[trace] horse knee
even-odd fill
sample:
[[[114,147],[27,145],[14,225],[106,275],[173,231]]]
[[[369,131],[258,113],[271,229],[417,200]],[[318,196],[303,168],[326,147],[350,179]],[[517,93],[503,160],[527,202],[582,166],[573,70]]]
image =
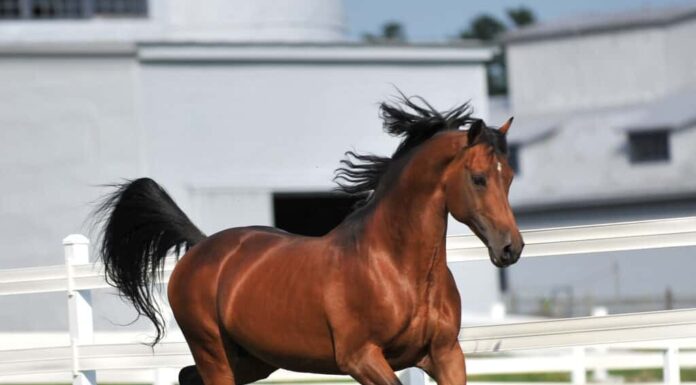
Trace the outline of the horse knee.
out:
[[[182,368],[179,374],[179,385],[204,385],[203,381],[195,366],[193,365]]]

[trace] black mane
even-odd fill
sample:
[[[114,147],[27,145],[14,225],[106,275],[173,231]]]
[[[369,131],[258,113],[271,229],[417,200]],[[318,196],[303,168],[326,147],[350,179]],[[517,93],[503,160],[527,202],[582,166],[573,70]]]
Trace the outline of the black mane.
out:
[[[479,120],[471,117],[472,109],[468,102],[446,112],[437,112],[427,101],[419,97],[406,97],[402,95],[397,104],[381,103],[380,108],[380,115],[383,121],[383,128],[388,134],[404,138],[390,158],[369,154],[361,154],[351,151],[346,152],[346,159],[341,160],[341,165],[336,171],[336,175],[334,179],[338,185],[337,190],[352,195],[362,196],[375,190],[391,164],[402,156],[440,132],[450,130],[456,130],[465,125],[469,124],[484,123]],[[483,124],[484,132],[482,139],[491,144],[497,152],[506,152],[504,137],[496,131],[487,129]]]

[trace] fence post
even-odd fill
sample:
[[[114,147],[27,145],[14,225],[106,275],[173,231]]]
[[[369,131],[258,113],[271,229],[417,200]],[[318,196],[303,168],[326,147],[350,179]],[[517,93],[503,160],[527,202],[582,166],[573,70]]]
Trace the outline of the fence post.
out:
[[[155,377],[153,385],[172,385],[178,383],[178,371],[174,369],[170,368],[159,368],[155,370]]]
[[[67,274],[67,286],[70,341],[72,353],[72,364],[73,385],[96,385],[96,371],[80,371],[78,346],[82,344],[88,344],[93,342],[93,316],[91,302],[91,294],[89,290],[75,290],[73,266],[89,263],[89,241],[85,236],[78,234],[71,234],[63,240],[64,251]]]
[[[505,320],[507,313],[506,305],[502,302],[498,301],[492,304],[490,312],[490,316],[492,321],[494,321],[501,322]]]
[[[594,382],[598,382],[603,383],[608,381],[609,377],[607,368],[605,364],[606,358],[608,351],[607,346],[599,346],[594,349],[596,355],[598,359],[595,360],[596,363],[593,369],[592,375]],[[604,316],[608,315],[608,308],[601,306],[596,307],[592,308],[592,315],[597,317]]]
[[[676,385],[681,383],[680,373],[679,356],[679,348],[675,346],[670,346],[665,350],[663,358],[663,380],[665,385]]]
[[[159,291],[154,297],[156,304],[160,309],[162,313],[162,317],[166,324],[165,337],[172,329],[175,323],[175,319],[170,306],[167,304],[165,294]],[[178,383],[178,371],[171,368],[156,368],[154,371],[154,376],[155,380],[153,385],[172,385]]]
[[[425,372],[417,368],[413,367],[414,368],[409,368],[402,371],[400,376],[401,383],[404,385],[426,385],[428,381],[427,380]]]
[[[575,347],[572,354],[573,364],[571,376],[571,383],[574,385],[583,385],[587,383],[586,368],[586,351],[584,347]]]

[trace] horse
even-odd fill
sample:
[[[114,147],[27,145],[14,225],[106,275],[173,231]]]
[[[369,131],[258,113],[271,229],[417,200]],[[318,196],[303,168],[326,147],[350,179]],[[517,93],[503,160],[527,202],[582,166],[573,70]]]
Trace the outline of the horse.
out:
[[[508,163],[506,137],[512,118],[496,130],[473,116],[469,103],[440,113],[422,98],[404,97],[380,105],[385,132],[402,139],[391,157],[347,152],[335,176],[340,191],[361,196],[364,200],[345,220],[323,237],[300,236],[270,227],[254,226],[228,229],[206,237],[159,184],[147,177],[124,182],[108,195],[97,211],[104,222],[99,246],[107,279],[139,312],[153,322],[157,332],[153,345],[162,338],[165,324],[156,300],[156,279],[169,252],[184,253],[176,263],[167,287],[169,303],[196,363],[180,370],[180,384],[242,385],[265,378],[278,369],[328,374],[347,374],[363,385],[400,385],[395,370],[419,366],[440,385],[466,385],[465,359],[458,341],[461,314],[460,295],[446,263],[446,236],[448,215],[467,225],[486,246],[493,265],[506,268],[518,260],[524,245],[507,197],[514,174]]]

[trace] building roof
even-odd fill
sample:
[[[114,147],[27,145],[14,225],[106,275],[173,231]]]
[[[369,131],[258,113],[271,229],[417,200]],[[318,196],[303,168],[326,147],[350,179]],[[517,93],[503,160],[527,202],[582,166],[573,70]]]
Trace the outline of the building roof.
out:
[[[512,128],[509,132],[508,137],[509,143],[517,145],[529,145],[547,138],[554,134],[562,125],[564,119],[567,118],[566,114],[560,113],[544,114],[531,117],[525,116],[514,121]],[[507,96],[494,96],[489,99],[489,118],[486,122],[492,126],[500,125],[509,118],[514,116]]]
[[[571,111],[528,115],[524,115],[515,120],[514,129],[510,131],[510,141],[523,145],[545,139],[554,132],[561,129],[570,122],[590,113],[600,116],[609,116],[620,117],[621,123],[618,127],[624,131],[646,131],[658,129],[664,129],[676,131],[696,126],[696,110],[694,106],[696,102],[696,88],[685,88],[679,91],[669,94],[653,101],[615,107],[595,108],[589,111],[585,110]],[[506,98],[495,97],[490,99],[490,119],[493,124],[503,121],[512,114],[510,106]]]
[[[696,88],[684,89],[680,91],[666,96],[652,103],[644,105],[638,108],[639,113],[627,128],[630,130],[647,130],[659,128],[665,129],[676,130],[684,129],[696,125],[696,108],[693,107],[696,103]]]
[[[661,27],[696,18],[696,3],[675,6],[655,8],[649,7],[619,13],[574,15],[575,16],[546,23],[542,23],[508,33],[503,40],[509,44],[523,42],[607,32],[642,28]]]
[[[491,59],[495,51],[494,47],[486,46],[476,42],[437,44],[405,44],[337,43],[278,43],[254,44],[226,42],[153,41],[138,44],[138,55],[140,60],[150,62],[212,62],[283,63],[403,63],[419,64],[430,63],[453,64],[482,63]]]

